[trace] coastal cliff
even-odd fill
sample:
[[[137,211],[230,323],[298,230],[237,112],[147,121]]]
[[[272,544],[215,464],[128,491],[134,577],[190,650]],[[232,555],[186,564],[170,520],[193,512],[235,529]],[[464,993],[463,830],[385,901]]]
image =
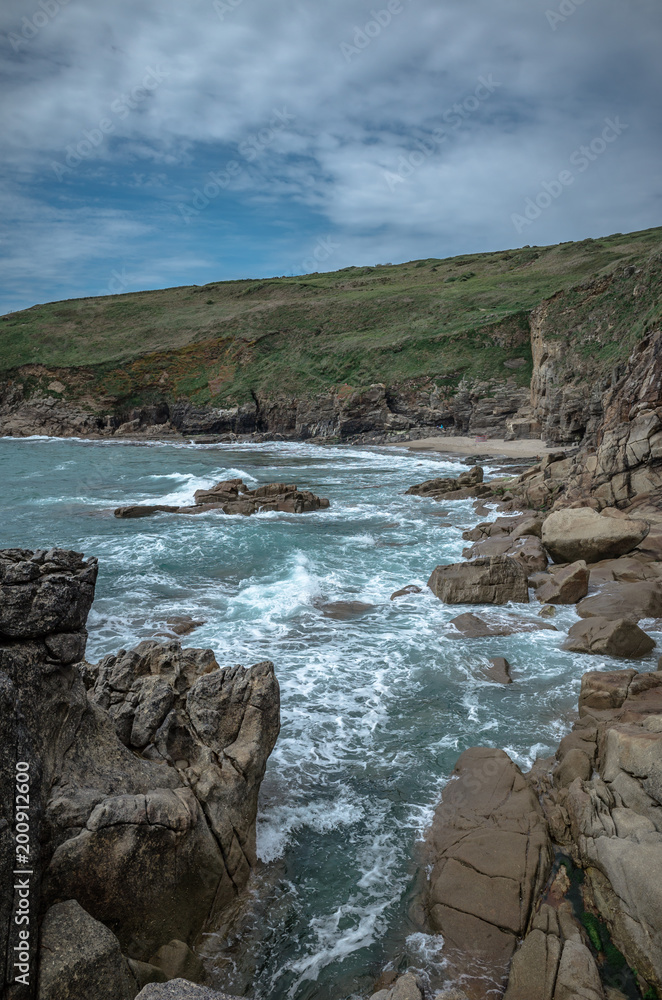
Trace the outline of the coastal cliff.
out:
[[[662,277],[661,230],[602,240],[373,268],[357,268],[300,279],[217,283],[212,286],[58,303],[3,317],[3,348],[0,354],[0,434],[19,437],[30,435],[132,438],[273,439],[376,443],[406,441],[444,434],[536,438],[565,446],[596,443],[609,395],[623,376],[629,355],[660,323],[659,291]]]

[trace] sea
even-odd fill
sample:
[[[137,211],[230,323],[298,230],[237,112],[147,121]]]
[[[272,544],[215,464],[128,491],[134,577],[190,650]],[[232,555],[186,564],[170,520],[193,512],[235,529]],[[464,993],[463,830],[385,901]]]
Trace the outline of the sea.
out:
[[[405,449],[285,443],[222,445],[5,438],[0,440],[2,490],[1,547],[70,548],[98,558],[100,567],[95,602],[89,618],[89,661],[169,632],[168,621],[184,615],[205,623],[181,639],[183,646],[212,648],[221,666],[273,660],[281,691],[282,728],[261,789],[258,822],[258,869],[232,919],[207,928],[198,948],[212,986],[256,1000],[331,1000],[370,995],[382,972],[413,968],[438,985],[444,981],[444,940],[425,934],[415,919],[417,893],[426,876],[423,837],[459,754],[471,746],[502,747],[523,770],[553,751],[574,720],[582,672],[615,667],[613,661],[562,651],[564,632],[577,618],[574,608],[559,608],[551,629],[486,639],[463,639],[449,622],[457,615],[477,608],[444,606],[426,586],[433,568],[462,559],[462,532],[482,520],[469,501],[438,502],[404,494],[410,485],[467,470],[464,460]],[[247,517],[211,513],[193,516],[163,514],[133,521],[114,518],[116,506],[139,503],[188,504],[196,490],[237,476],[250,487],[273,482],[292,483],[330,499],[330,509],[302,515],[269,512]],[[492,656],[505,656],[512,666],[512,685],[490,683],[483,674]],[[497,610],[500,617],[540,620],[535,600]],[[367,607],[329,618],[326,603],[359,602]],[[391,594],[412,584],[421,591],[391,600]]]

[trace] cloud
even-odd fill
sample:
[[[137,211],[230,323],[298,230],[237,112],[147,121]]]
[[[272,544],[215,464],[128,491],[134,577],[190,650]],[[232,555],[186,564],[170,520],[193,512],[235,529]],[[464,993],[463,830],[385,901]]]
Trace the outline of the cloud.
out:
[[[605,118],[619,114],[629,129],[531,228],[529,242],[540,243],[660,224],[660,7],[654,0],[587,0],[555,4],[546,0],[395,0],[357,7],[355,0],[289,0],[277,5],[264,0],[120,0],[101,6],[90,0],[44,0],[44,5],[5,0],[0,16],[3,51],[2,157],[7,167],[4,197],[11,210],[3,246],[22,302],[44,297],[57,281],[77,292],[98,287],[114,261],[161,261],[135,270],[160,282],[192,277],[201,261],[209,262],[200,279],[296,269],[318,239],[331,234],[339,246],[328,267],[364,262],[361,253],[389,260],[493,248],[517,243],[510,216],[563,169],[574,149],[598,136]],[[241,168],[191,225],[185,225],[177,206],[193,203],[194,191],[234,160]],[[495,81],[493,89],[476,98],[481,79]],[[164,238],[173,243],[170,256],[162,254]],[[548,10],[571,12],[550,19]]]

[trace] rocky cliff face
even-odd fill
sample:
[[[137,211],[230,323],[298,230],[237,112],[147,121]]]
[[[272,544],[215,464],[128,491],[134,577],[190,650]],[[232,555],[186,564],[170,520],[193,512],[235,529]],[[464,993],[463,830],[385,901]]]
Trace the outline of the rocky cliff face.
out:
[[[590,503],[598,509],[616,507],[626,510],[658,510],[662,504],[662,332],[659,328],[652,331],[634,347],[622,375],[604,393],[601,400],[602,417],[595,430],[575,456],[551,455],[540,465],[529,470],[510,490],[531,507],[561,507],[590,499]]]
[[[0,722],[4,736],[0,763],[3,821],[0,831],[0,862],[5,885],[10,885],[19,854],[15,822],[28,823],[29,869],[30,967],[37,969],[37,927],[43,913],[74,899],[84,917],[55,911],[47,926],[91,925],[89,954],[108,950],[94,924],[101,921],[116,940],[115,951],[139,966],[158,956],[159,948],[174,941],[186,950],[208,917],[233,901],[246,883],[255,862],[255,823],[259,786],[279,729],[278,687],[271,663],[221,669],[210,650],[182,649],[178,643],[143,642],[136,650],[105,658],[97,667],[81,663],[85,647],[85,621],[93,599],[97,565],[74,552],[0,551]],[[13,915],[22,904],[20,891],[13,899],[5,892],[0,903],[3,976],[8,999],[34,996],[35,978],[29,988],[15,983],[10,954],[19,941]],[[17,766],[30,774],[29,804],[14,803]],[[56,978],[51,996],[64,996]]]

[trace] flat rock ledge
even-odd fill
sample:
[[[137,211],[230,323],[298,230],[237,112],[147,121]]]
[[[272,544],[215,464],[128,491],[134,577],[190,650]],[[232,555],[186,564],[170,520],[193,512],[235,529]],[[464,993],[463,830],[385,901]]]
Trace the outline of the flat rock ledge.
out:
[[[227,515],[241,515],[246,516],[265,511],[301,514],[329,508],[330,500],[320,497],[309,491],[300,491],[296,485],[282,484],[268,484],[251,490],[240,478],[221,482],[208,489],[195,491],[194,504],[187,506],[149,505],[136,505],[120,507],[113,512],[117,518],[135,518],[146,517],[158,513],[198,514],[217,511]]]

